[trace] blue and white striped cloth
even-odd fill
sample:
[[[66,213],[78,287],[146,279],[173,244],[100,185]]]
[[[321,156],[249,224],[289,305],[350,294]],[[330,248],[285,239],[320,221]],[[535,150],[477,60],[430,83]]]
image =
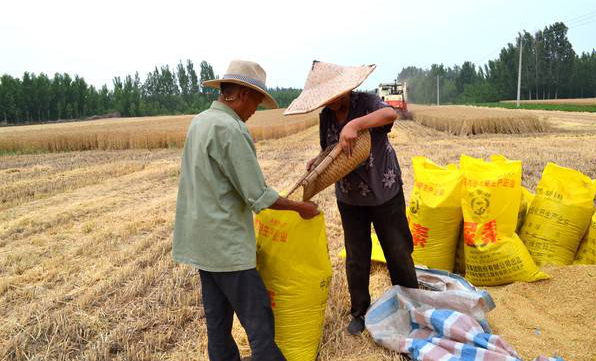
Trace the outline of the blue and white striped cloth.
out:
[[[369,308],[365,318],[366,327],[376,343],[388,348],[411,356],[413,360],[430,361],[517,361],[522,360],[516,351],[499,336],[491,333],[485,314],[496,306],[487,292],[478,290],[462,277],[444,271],[416,268],[419,281],[426,289],[411,289],[398,286],[392,287]],[[564,361],[560,358],[548,358],[540,356],[533,361]]]

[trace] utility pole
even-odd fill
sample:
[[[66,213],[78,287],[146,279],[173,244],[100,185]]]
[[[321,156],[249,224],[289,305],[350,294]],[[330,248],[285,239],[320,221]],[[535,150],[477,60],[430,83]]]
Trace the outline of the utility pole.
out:
[[[516,107],[519,108],[520,106],[520,101],[521,85],[521,81],[522,61],[522,48],[523,50],[522,43],[522,37],[520,33],[519,36],[520,37],[519,44],[519,58],[518,75],[517,94],[517,98]]]
[[[440,101],[439,88],[439,75],[437,75],[437,105],[440,105]]]

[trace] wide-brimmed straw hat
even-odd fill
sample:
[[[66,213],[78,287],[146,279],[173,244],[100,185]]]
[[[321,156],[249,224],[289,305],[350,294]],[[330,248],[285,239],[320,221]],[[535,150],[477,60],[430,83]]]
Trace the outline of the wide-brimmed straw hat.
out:
[[[344,177],[350,173],[359,166],[369,157],[371,149],[371,138],[369,130],[364,130],[359,132],[354,146],[352,150],[352,155],[348,156],[342,149],[339,143],[330,146],[318,155],[313,164],[310,170],[305,173],[291,189],[287,198],[294,199],[310,200],[315,195]],[[302,195],[295,192],[302,186]]]
[[[266,81],[266,73],[260,65],[252,61],[236,60],[231,61],[225,74],[219,79],[208,80],[203,82],[201,85],[220,89],[220,83],[233,83],[245,86],[255,90],[264,95],[262,103],[266,108],[273,109],[278,108],[278,105],[274,98],[267,92]]]
[[[348,92],[358,87],[375,69],[377,65],[351,66],[342,66],[318,61],[314,60],[302,92],[290,105],[284,113],[284,115],[301,114],[310,112],[333,101]]]

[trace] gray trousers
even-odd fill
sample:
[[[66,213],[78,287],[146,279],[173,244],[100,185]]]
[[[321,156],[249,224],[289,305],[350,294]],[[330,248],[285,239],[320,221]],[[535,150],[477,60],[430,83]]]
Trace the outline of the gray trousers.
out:
[[[419,288],[413,260],[411,256],[413,249],[413,241],[405,214],[405,202],[402,188],[394,198],[379,206],[354,206],[338,202],[344,233],[346,252],[346,269],[348,285],[351,301],[351,313],[354,318],[364,316],[371,302],[369,290],[369,283],[371,264],[372,241],[371,236],[371,223],[373,224],[385,256],[392,284],[412,288]]]
[[[207,324],[208,342],[208,353],[211,361],[240,361],[239,351],[231,333],[234,312],[247,333],[252,353],[252,361],[286,361],[274,340],[274,319],[268,294],[261,278],[255,268],[250,270],[230,272],[211,272],[200,270],[200,274],[202,289],[202,299]]]

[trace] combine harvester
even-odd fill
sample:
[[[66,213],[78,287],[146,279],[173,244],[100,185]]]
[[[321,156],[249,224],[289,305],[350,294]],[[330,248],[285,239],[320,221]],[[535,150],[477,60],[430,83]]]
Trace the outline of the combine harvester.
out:
[[[376,95],[378,96],[385,102],[397,110],[405,113],[408,111],[406,97],[407,99],[407,84],[404,82],[402,83],[395,81],[392,83],[381,83],[376,90]]]

